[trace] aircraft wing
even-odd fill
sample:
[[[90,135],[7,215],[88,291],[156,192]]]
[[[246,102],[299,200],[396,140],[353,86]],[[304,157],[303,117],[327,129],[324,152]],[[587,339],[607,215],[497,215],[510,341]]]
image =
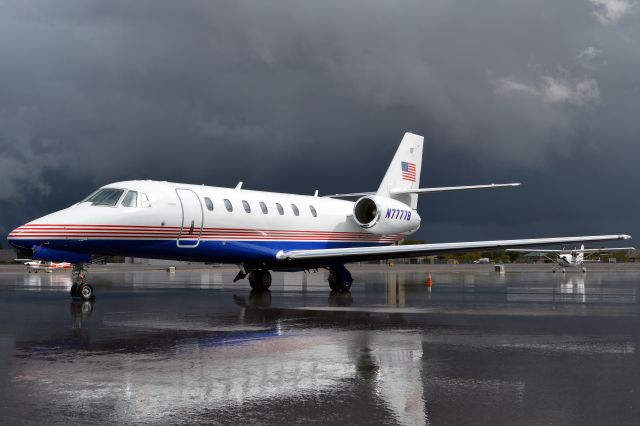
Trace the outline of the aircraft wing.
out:
[[[576,250],[564,249],[566,250],[554,249],[531,249],[525,248],[517,249],[519,248],[515,248],[513,249],[506,249],[506,251],[511,252],[516,252],[537,253],[567,253]]]
[[[539,246],[543,245],[579,243],[612,240],[624,240],[632,238],[627,235],[601,235],[597,236],[586,236],[551,238],[533,239],[505,240],[447,243],[372,247],[364,247],[306,250],[281,251],[276,254],[276,258],[281,261],[352,262],[367,260],[398,258],[417,256],[426,256],[462,252],[502,249],[513,247]]]
[[[575,252],[582,253],[600,253],[612,251],[626,251],[635,250],[635,248],[633,247],[621,247],[619,248],[608,248],[590,249],[586,249],[574,250]]]
[[[622,247],[618,248],[609,248],[587,249],[566,249],[562,250],[548,249],[529,249],[525,248],[517,249],[508,249],[505,251],[514,252],[522,252],[545,253],[566,253],[570,252],[581,253],[600,253],[610,251],[624,251],[635,250],[635,247]]]

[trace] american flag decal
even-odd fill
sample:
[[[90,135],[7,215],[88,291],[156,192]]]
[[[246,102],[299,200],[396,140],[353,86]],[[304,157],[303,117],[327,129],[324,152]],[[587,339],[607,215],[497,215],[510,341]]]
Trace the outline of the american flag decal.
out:
[[[407,181],[416,182],[416,169],[415,164],[403,161],[402,163],[401,161],[402,173],[402,179]]]

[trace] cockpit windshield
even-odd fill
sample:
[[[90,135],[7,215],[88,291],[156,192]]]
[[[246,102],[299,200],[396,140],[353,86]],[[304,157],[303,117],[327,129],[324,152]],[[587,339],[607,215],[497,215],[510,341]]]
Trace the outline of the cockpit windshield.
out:
[[[99,190],[82,201],[83,202],[89,202],[96,206],[115,206],[120,198],[124,192],[124,189],[110,188],[104,188]]]

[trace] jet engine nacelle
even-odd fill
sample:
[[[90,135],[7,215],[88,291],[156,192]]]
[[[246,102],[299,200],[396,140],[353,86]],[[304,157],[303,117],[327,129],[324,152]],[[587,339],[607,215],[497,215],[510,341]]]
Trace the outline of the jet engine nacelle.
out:
[[[409,233],[418,229],[420,225],[421,219],[417,212],[405,204],[389,198],[377,196],[363,196],[354,203],[353,217],[357,224],[367,231],[373,234],[388,234]]]

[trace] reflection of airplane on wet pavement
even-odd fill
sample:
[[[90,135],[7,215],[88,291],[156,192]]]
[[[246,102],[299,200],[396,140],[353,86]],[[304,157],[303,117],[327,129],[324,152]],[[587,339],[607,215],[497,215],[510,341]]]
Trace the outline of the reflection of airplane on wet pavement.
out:
[[[95,395],[83,390],[82,384],[100,383],[108,377],[109,387],[107,402],[116,395],[127,395],[114,414],[125,413],[129,421],[160,423],[167,412],[197,416],[204,404],[207,410],[233,409],[257,402],[298,401],[338,392],[353,392],[355,386],[367,395],[376,395],[383,408],[399,424],[425,424],[427,412],[424,396],[422,341],[412,333],[397,331],[398,322],[388,327],[383,316],[372,318],[367,313],[347,312],[337,315],[333,310],[308,312],[295,309],[271,308],[263,296],[270,292],[253,291],[248,299],[237,296],[233,300],[244,312],[238,322],[230,321],[226,311],[222,317],[191,312],[189,316],[150,317],[148,312],[91,312],[91,302],[71,303],[72,334],[19,343],[18,347],[24,350],[19,369],[14,369],[16,377],[34,387],[37,401],[46,401],[55,394],[59,404],[90,404],[95,402]],[[88,356],[74,358],[74,363],[45,361],[42,353],[65,357],[79,350]],[[350,328],[355,323],[373,324],[389,330],[383,333]],[[92,319],[101,325],[99,332],[90,326]],[[149,357],[148,347],[163,355]],[[157,376],[149,375],[149,368],[163,373]],[[346,291],[335,296],[351,296]],[[310,327],[314,330],[311,334],[303,330]],[[54,381],[50,380],[52,374],[59,378]]]
[[[71,263],[67,262],[55,262],[40,260],[20,259],[16,259],[16,261],[25,261],[22,263],[26,266],[29,273],[37,273],[42,270],[48,273],[50,273],[55,270],[71,269],[72,267]]]
[[[525,248],[519,249],[507,249],[507,251],[516,252],[540,253],[547,259],[553,262],[558,266],[562,268],[562,272],[565,272],[565,268],[568,267],[581,268],[582,272],[586,272],[585,263],[594,261],[591,256],[612,251],[624,251],[635,250],[634,247],[611,248],[585,249],[583,244],[580,248],[552,250],[550,249],[529,249]],[[551,272],[556,272],[555,265]]]
[[[83,279],[85,266],[94,254],[236,264],[241,268],[235,280],[247,277],[252,288],[258,290],[269,289],[272,279],[270,271],[297,271],[323,268],[329,271],[329,287],[335,291],[349,291],[353,280],[344,263],[517,247],[627,239],[628,235],[608,235],[404,245],[393,245],[417,231],[422,221],[417,210],[418,195],[436,192],[518,186],[518,183],[429,188],[419,188],[424,137],[406,133],[376,192],[340,194],[325,197],[311,196],[244,190],[240,182],[234,189],[153,181],[131,181],[114,183],[101,188],[75,205],[32,221],[12,231],[8,237],[10,244],[19,249],[32,252],[34,259],[72,262],[77,283],[71,289],[71,297],[89,300],[94,296],[93,287]],[[339,199],[358,196],[355,202]]]

